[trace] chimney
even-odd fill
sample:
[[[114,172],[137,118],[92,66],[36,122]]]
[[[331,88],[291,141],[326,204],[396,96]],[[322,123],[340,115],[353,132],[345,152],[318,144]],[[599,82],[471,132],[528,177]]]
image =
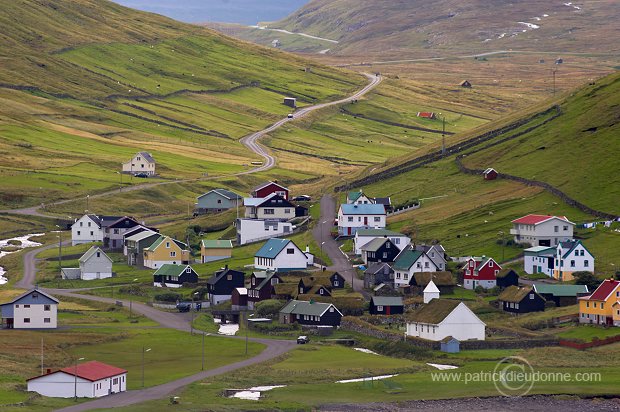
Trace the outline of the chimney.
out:
[[[228,264],[225,265],[225,270],[228,270]]]
[[[305,253],[310,253],[309,245],[306,245]]]
[[[51,373],[51,369],[49,368],[47,368],[46,373],[46,374],[50,374]]]

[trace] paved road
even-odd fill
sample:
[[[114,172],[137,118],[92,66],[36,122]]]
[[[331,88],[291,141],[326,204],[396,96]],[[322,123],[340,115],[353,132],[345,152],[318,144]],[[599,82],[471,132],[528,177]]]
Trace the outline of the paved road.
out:
[[[296,341],[249,338],[250,341],[264,344],[265,348],[259,355],[214,369],[205,371],[160,385],[145,389],[129,391],[100,399],[61,409],[61,411],[70,412],[85,411],[94,409],[126,406],[151,400],[162,399],[192,383],[206,378],[230,372],[251,365],[266,361],[282,355],[296,347]],[[164,312],[144,304],[132,301],[131,306],[134,312],[143,315],[156,322],[161,326],[185,332],[190,332],[190,321],[187,314]],[[36,261],[35,256],[42,251],[55,247],[57,245],[50,245],[28,251],[23,257],[24,269],[23,277],[15,286],[31,289],[36,278]],[[113,304],[119,300],[110,298],[79,294],[85,289],[41,289],[55,296],[63,296]],[[237,337],[212,335],[222,339],[245,339],[242,337]],[[130,302],[121,299],[125,308],[130,306]]]
[[[382,77],[364,73],[369,80],[369,84],[362,89],[350,96],[339,100],[306,107],[295,112],[295,118],[286,118],[282,119],[265,129],[242,138],[240,142],[250,150],[264,159],[264,163],[261,165],[252,169],[234,174],[231,176],[238,176],[252,174],[268,170],[275,166],[276,160],[268,151],[265,147],[258,143],[258,140],[265,135],[279,128],[290,121],[301,118],[312,112],[323,108],[348,102],[360,98],[376,87],[382,81]],[[169,184],[211,180],[223,177],[224,176],[211,176],[207,177],[138,184],[122,188],[122,192],[127,192],[140,190]],[[40,205],[26,208],[7,210],[0,210],[0,213],[8,213],[44,217],[56,218],[57,216],[50,215],[39,211]],[[118,193],[118,189],[108,191],[88,196],[93,199]],[[82,199],[82,197],[77,199],[67,199],[59,201],[47,203],[48,206],[60,205]]]
[[[348,281],[353,283],[353,289],[368,298],[368,294],[364,289],[363,280],[356,277],[356,271],[352,266],[348,259],[338,246],[338,244],[331,235],[331,231],[334,226],[333,223],[336,216],[336,202],[334,198],[329,195],[325,195],[321,198],[320,205],[321,212],[319,221],[312,231],[313,237],[320,246],[323,242],[323,251],[327,253],[332,262],[332,266],[328,267],[328,270],[339,272]]]

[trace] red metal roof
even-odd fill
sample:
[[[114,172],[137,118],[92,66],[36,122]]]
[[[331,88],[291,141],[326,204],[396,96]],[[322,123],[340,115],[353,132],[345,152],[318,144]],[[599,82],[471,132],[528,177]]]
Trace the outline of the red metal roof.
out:
[[[83,363],[77,365],[77,376],[91,381],[95,381],[106,378],[119,375],[127,372],[126,370],[96,361],[91,361]],[[61,369],[61,371],[75,376],[76,369],[75,366],[71,366]]]
[[[616,288],[620,285],[620,281],[613,280],[609,279],[605,279],[599,286],[587,299],[588,300],[606,301],[606,300],[611,293],[615,291]]]
[[[561,216],[541,215],[531,214],[512,221],[512,223],[525,224],[534,225],[555,217],[564,220],[568,222],[567,216]]]

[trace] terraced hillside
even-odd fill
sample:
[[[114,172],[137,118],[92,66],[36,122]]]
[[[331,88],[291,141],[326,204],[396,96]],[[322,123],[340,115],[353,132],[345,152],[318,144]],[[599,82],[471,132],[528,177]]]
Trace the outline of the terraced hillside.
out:
[[[440,53],[480,53],[484,51],[509,49],[591,53],[597,52],[610,53],[619,51],[616,40],[620,35],[616,22],[620,12],[620,5],[614,0],[579,2],[526,0],[515,2],[496,0],[468,0],[456,2],[449,0],[387,0],[369,1],[347,0],[314,0],[281,21],[265,24],[270,28],[284,29],[293,32],[301,32],[338,41],[337,45],[314,45],[310,41],[305,47],[330,49],[330,54],[365,56],[378,54],[395,58],[436,56]],[[282,47],[288,50],[305,50],[302,44],[287,37],[282,37]],[[266,31],[255,30],[243,35],[247,38],[254,37],[264,45]],[[274,39],[280,33],[272,33]]]
[[[354,73],[318,65],[297,57],[239,42],[207,29],[184,24],[156,15],[135,11],[104,0],[19,0],[3,4],[0,24],[3,28],[0,38],[0,167],[1,186],[0,206],[37,204],[48,200],[101,191],[119,184],[119,165],[138,150],[150,150],[158,161],[160,176],[165,179],[192,178],[210,174],[227,174],[241,170],[257,157],[237,143],[238,138],[265,127],[286,115],[290,109],[281,104],[283,96],[295,95],[300,105],[335,99],[359,88],[366,80]]]

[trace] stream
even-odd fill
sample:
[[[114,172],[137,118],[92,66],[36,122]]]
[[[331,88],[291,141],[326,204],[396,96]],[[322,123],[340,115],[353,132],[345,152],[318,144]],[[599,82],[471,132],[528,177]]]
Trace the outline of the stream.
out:
[[[38,233],[34,234],[29,234],[22,236],[16,237],[0,240],[0,258],[10,254],[26,248],[35,247],[41,246],[41,243],[30,240],[31,237],[37,237],[45,235],[45,233]],[[0,266],[0,285],[6,284],[9,280],[4,276],[6,273],[4,267]],[[10,244],[11,241],[18,241],[21,243],[18,245]],[[5,248],[17,249],[16,250],[6,251]]]

